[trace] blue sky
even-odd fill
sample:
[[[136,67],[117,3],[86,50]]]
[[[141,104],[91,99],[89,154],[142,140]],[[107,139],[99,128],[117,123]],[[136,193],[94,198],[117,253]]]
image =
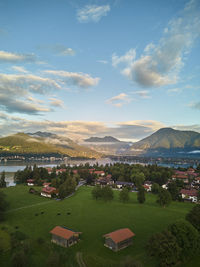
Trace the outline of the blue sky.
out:
[[[108,1],[50,0],[21,1],[1,0],[0,5],[0,126],[2,135],[23,131],[49,131],[66,135],[72,138],[81,139],[90,136],[112,135],[123,140],[137,140],[150,134],[161,127],[173,127],[177,129],[183,129],[200,131],[199,117],[200,113],[200,52],[200,0],[182,0],[153,1],[141,0],[112,0]]]

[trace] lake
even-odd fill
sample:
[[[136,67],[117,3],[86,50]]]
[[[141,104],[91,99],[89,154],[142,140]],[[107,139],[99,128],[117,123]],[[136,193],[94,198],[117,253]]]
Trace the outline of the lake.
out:
[[[24,169],[27,165],[32,166],[35,164],[40,167],[56,167],[57,165],[64,164],[72,166],[77,165],[83,165],[87,163],[91,164],[89,165],[95,165],[93,164],[98,163],[100,165],[113,164],[117,162],[121,163],[134,164],[139,164],[143,165],[154,164],[151,162],[145,163],[141,163],[137,161],[126,161],[112,160],[109,158],[102,158],[104,159],[92,160],[71,160],[69,159],[64,161],[54,162],[17,162],[11,161],[13,162],[0,163],[0,172],[5,171],[6,173],[6,178],[7,186],[15,186],[14,179],[14,173],[18,171],[19,170],[24,170]],[[187,163],[181,163],[180,161],[180,164],[166,163],[157,163],[158,166],[168,167],[172,167],[176,168],[180,167],[187,168],[191,166],[191,164]],[[192,166],[196,168],[196,165]]]

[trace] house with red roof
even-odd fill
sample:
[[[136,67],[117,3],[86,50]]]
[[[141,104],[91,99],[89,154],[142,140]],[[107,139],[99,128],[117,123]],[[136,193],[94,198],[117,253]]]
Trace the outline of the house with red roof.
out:
[[[34,186],[35,180],[33,179],[27,179],[27,185],[30,186]]]
[[[43,185],[43,187],[49,187],[51,184],[52,183],[44,182]]]
[[[118,251],[127,247],[131,245],[132,245],[132,238],[136,235],[128,228],[123,228],[110,233],[106,234],[103,236],[105,239],[105,243],[104,245],[109,248],[113,250],[114,251]]]
[[[56,195],[58,194],[58,190],[54,187],[46,186],[48,187],[43,187],[41,192],[41,196],[42,196],[46,197],[51,198],[53,194],[57,194]]]
[[[198,191],[194,189],[181,189],[180,193],[182,198],[183,199],[187,201],[196,202],[198,201],[197,197],[198,195]]]
[[[185,183],[189,183],[189,181],[188,174],[186,173],[182,174],[178,173],[179,174],[176,174],[172,176],[172,180],[181,180]]]
[[[51,241],[54,243],[63,247],[69,247],[75,244],[79,241],[79,234],[80,236],[81,232],[76,232],[72,230],[65,227],[57,226],[50,231],[52,237]]]

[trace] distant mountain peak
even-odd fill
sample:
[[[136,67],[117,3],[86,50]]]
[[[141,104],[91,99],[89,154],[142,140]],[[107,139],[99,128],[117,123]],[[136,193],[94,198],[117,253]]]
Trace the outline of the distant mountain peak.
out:
[[[48,132],[44,132],[38,131],[34,133],[27,133],[27,135],[41,137],[52,137],[56,135]]]
[[[192,147],[190,148],[200,147],[200,133],[192,131],[185,131],[177,130],[170,128],[162,128],[157,131],[151,135],[133,144],[132,148],[130,149],[140,149],[144,150],[151,149],[156,149],[160,148],[169,149],[183,148],[187,148]]]
[[[86,142],[119,142],[121,141],[111,136],[106,136],[104,137],[91,137],[87,139],[83,140]]]

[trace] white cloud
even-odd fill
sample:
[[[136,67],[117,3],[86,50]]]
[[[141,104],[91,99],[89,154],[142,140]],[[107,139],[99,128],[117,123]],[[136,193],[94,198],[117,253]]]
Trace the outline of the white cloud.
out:
[[[98,60],[97,62],[104,64],[108,64],[108,61],[104,60]]]
[[[157,45],[149,44],[145,47],[144,52],[138,59],[133,58],[133,60],[127,61],[126,67],[121,71],[126,77],[144,87],[157,87],[165,85],[174,84],[179,80],[179,73],[184,64],[185,57],[189,52],[195,40],[200,34],[200,2],[197,0],[191,0],[186,6],[178,18],[171,20],[168,25],[167,30],[165,30],[163,36]],[[125,59],[129,51],[123,56],[119,57],[115,55],[114,56],[113,66],[115,67],[121,62],[125,63],[124,57]]]
[[[55,98],[49,98],[50,102],[50,105],[54,107],[59,107],[63,108],[64,106],[64,102],[62,100]]]
[[[110,10],[110,6],[108,5],[104,5],[100,6],[96,5],[86,5],[86,6],[82,8],[77,11],[77,17],[78,21],[82,23],[93,22],[98,22],[102,17],[107,15]]]
[[[134,49],[130,49],[125,55],[118,57],[120,56],[118,56],[114,53],[112,56],[112,66],[117,67],[117,65],[120,65],[118,64],[123,63],[129,65],[135,60],[136,54],[136,50]]]
[[[132,93],[135,94],[141,97],[142,98],[147,99],[152,97],[149,95],[149,91],[147,90],[139,90]]]
[[[61,44],[56,44],[52,45],[41,45],[37,46],[38,49],[44,51],[48,51],[60,56],[71,56],[75,55],[75,51],[71,48]]]
[[[47,120],[43,121],[30,120],[24,119],[20,117],[13,116],[2,113],[0,113],[0,130],[2,135],[5,135],[17,132],[31,132],[42,131],[65,135],[67,137],[74,139],[84,139],[92,136],[96,136],[103,137],[107,135],[110,135],[120,139],[133,140],[137,140],[148,136],[155,131],[164,126],[162,123],[155,121],[136,121],[122,122],[107,125],[106,123],[94,121],[60,121],[56,122]]]
[[[120,93],[120,94],[111,98],[107,100],[106,101],[107,104],[110,104],[117,107],[121,107],[126,104],[130,102],[131,100],[128,95],[124,93]]]
[[[89,74],[73,72],[62,71],[46,70],[45,73],[59,77],[62,77],[64,82],[68,83],[66,84],[70,83],[73,85],[78,86],[83,88],[87,88],[92,86],[96,86],[99,82],[100,78],[94,78],[89,75]]]
[[[19,74],[15,75],[11,74],[0,74],[0,108],[5,111],[9,113],[13,113],[14,112],[35,115],[45,112],[51,111],[51,109],[45,106],[38,100],[32,97],[30,94],[38,94],[43,95],[55,90],[61,88],[59,84],[55,81],[51,79],[38,76],[30,74]]]
[[[36,59],[34,54],[21,54],[8,52],[4,51],[0,51],[0,63],[8,63],[25,62],[32,62],[36,60],[34,59]]]
[[[18,66],[12,66],[11,69],[18,72],[23,73],[28,73],[28,72],[24,67]]]
[[[200,102],[193,102],[192,104],[191,102],[188,106],[195,109],[200,110]]]

